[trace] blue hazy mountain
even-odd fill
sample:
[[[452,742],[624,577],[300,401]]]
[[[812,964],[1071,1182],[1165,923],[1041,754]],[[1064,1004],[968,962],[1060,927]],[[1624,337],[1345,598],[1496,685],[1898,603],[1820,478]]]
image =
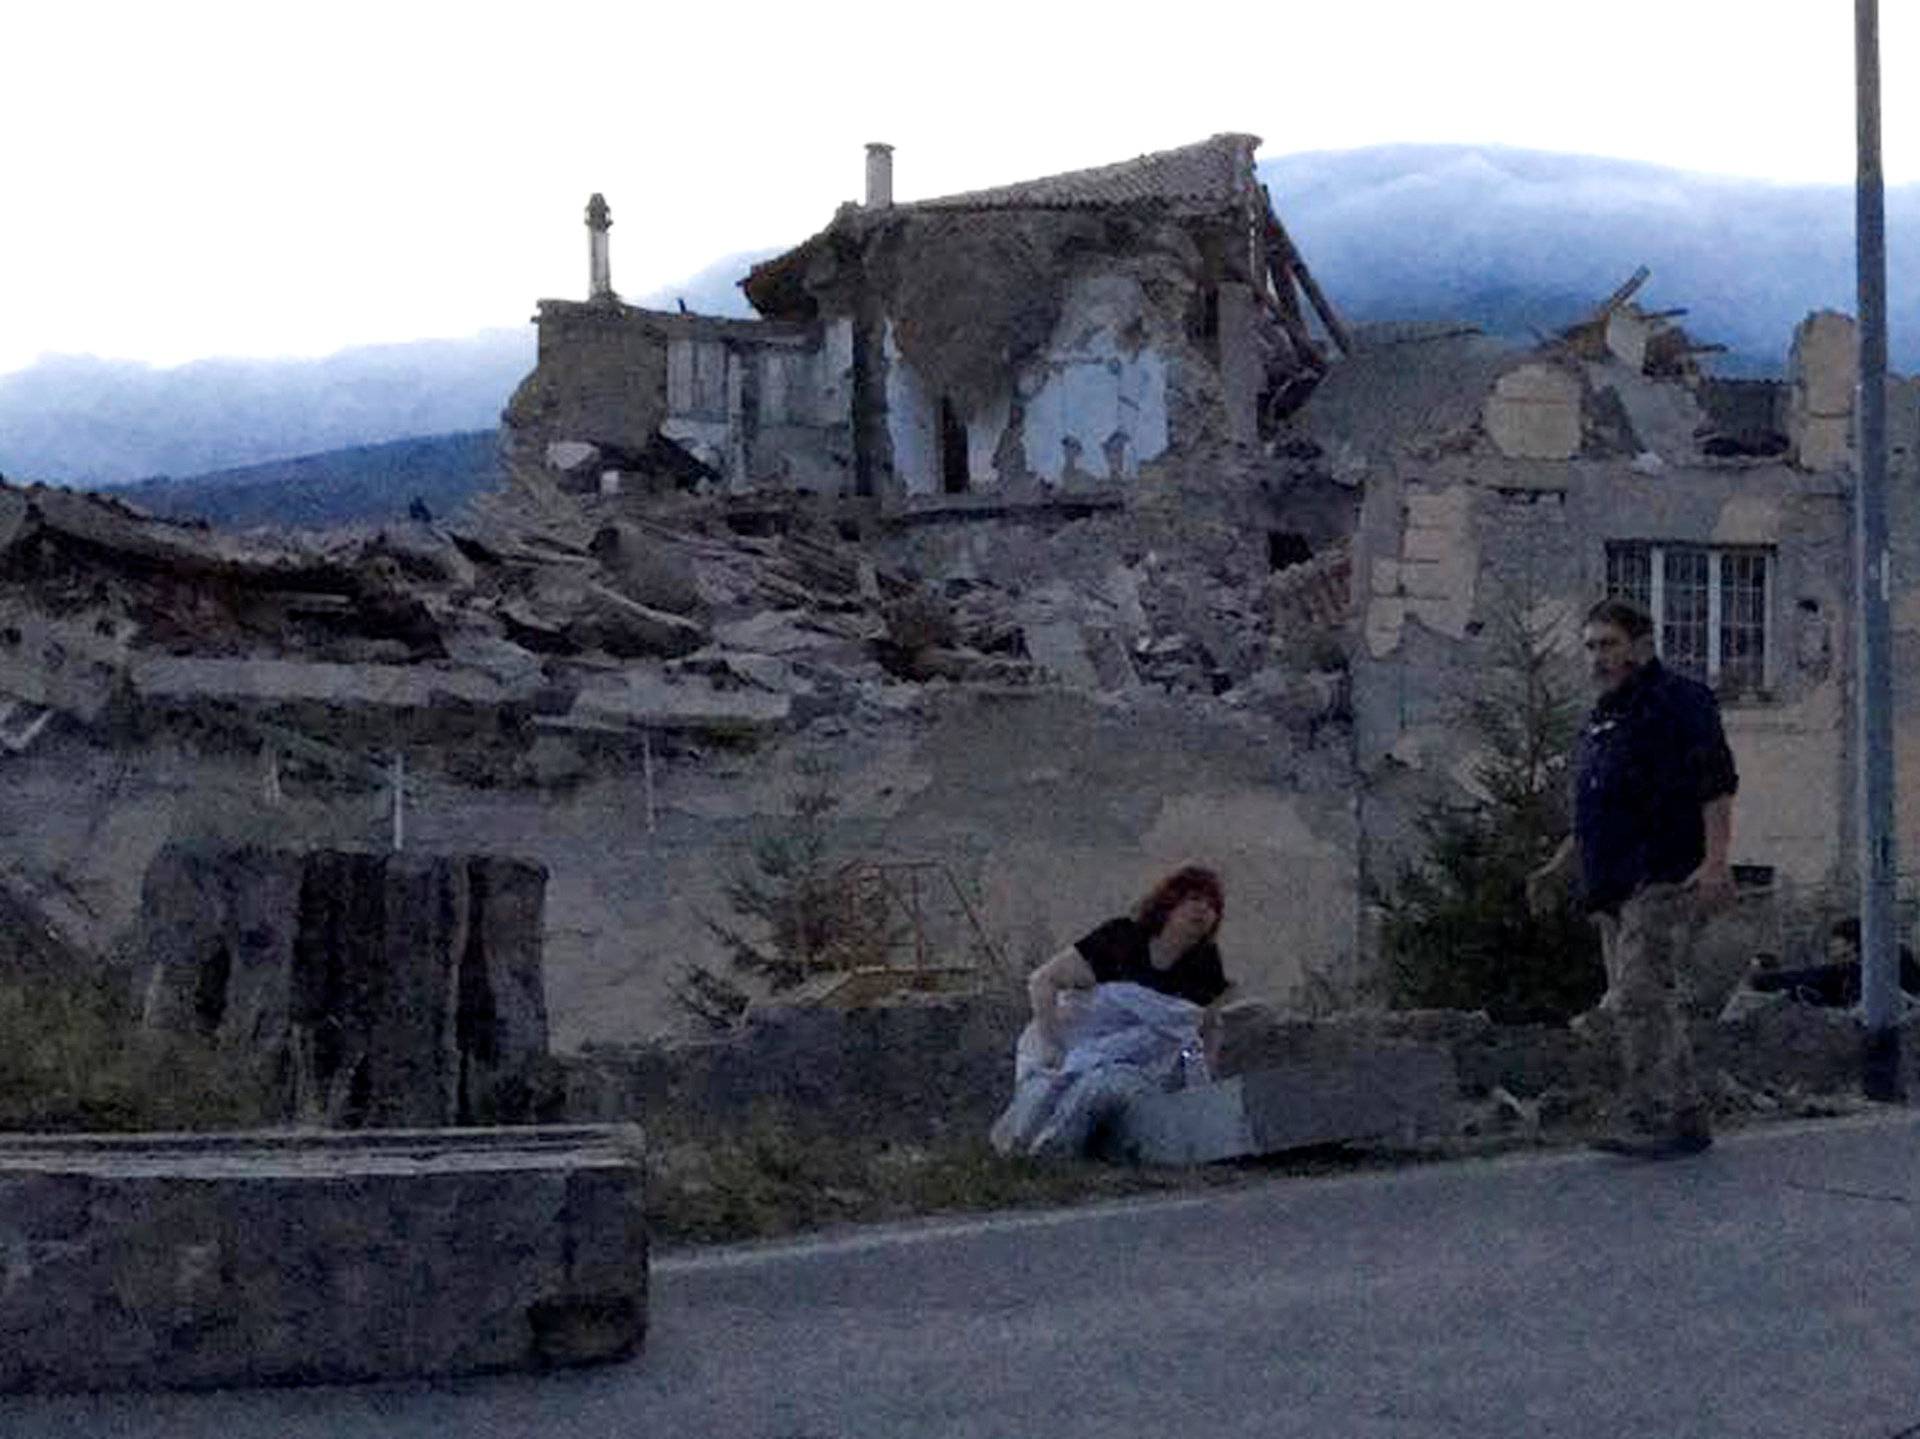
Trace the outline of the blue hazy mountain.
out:
[[[452,434],[410,438],[181,478],[154,478],[115,488],[114,493],[153,514],[182,519],[202,519],[227,528],[274,526],[322,527],[349,523],[399,521],[424,507],[429,517],[451,517],[476,491],[493,486],[501,477],[498,430],[486,429]]]
[[[1463,320],[1519,339],[1574,321],[1642,263],[1654,273],[1639,297],[1650,308],[1686,307],[1685,325],[1697,338],[1729,346],[1717,367],[1727,375],[1780,373],[1793,326],[1811,309],[1853,309],[1853,195],[1849,186],[1783,185],[1686,173],[1638,163],[1489,147],[1390,146],[1278,157],[1259,167],[1280,212],[1324,289],[1349,320]],[[168,369],[88,358],[54,358],[0,379],[0,474],[99,485],[159,474],[184,476],[407,437],[487,430],[533,360],[532,326],[470,337],[359,349],[311,361],[210,360]],[[1920,370],[1920,184],[1887,192],[1893,363],[1905,372]],[[747,313],[736,282],[764,252],[731,254],[686,280],[636,298],[647,305],[732,315]]]
[[[1793,328],[1810,310],[1855,310],[1854,193],[1851,186],[1786,185],[1682,172],[1641,163],[1488,147],[1392,146],[1281,157],[1259,166],[1279,212],[1325,291],[1354,320],[1464,320],[1518,338],[1571,324],[1644,263],[1653,275],[1636,299],[1648,308],[1686,308],[1683,324],[1696,338],[1729,346],[1715,369],[1729,375],[1781,374]],[[1892,362],[1905,373],[1920,369],[1920,185],[1908,184],[1886,191]]]
[[[462,340],[435,340],[349,350],[318,360],[207,360],[169,368],[83,357],[55,357],[0,379],[0,472],[11,478],[95,484],[117,483],[154,475],[182,476],[388,440],[496,427],[506,398],[533,363],[533,333],[495,329]]]

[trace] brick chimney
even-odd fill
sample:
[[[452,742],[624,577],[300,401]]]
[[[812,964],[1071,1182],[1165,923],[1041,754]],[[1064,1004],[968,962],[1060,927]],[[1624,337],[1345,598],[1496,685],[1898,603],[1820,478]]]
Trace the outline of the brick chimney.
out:
[[[892,164],[892,145],[879,142],[869,142],[866,147],[866,195],[865,204],[867,208],[887,208],[893,204]]]
[[[608,234],[611,224],[609,208],[600,192],[591,196],[586,212],[586,222],[589,232],[590,283],[589,301],[610,301],[617,298],[611,286]]]

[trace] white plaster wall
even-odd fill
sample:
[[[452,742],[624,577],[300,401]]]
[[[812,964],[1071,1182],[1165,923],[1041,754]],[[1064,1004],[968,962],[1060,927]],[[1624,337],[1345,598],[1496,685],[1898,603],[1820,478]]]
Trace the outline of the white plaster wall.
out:
[[[668,342],[668,412],[670,416],[722,417],[727,413],[728,353],[725,345],[718,341],[674,339]]]
[[[827,324],[817,362],[815,420],[822,425],[850,424],[852,412],[852,388],[854,341],[854,328],[851,319],[841,318]]]
[[[938,396],[933,395],[899,350],[890,322],[885,331],[887,425],[892,446],[894,471],[909,495],[929,495],[941,491]]]
[[[1142,462],[1156,458],[1168,448],[1167,362],[1151,345],[1134,349],[1123,338],[1129,330],[1145,330],[1147,302],[1136,280],[1124,275],[1097,275],[1080,278],[1070,286],[1046,354],[1026,367],[1020,379],[1025,402],[1023,436],[1027,465],[1037,475],[1057,483],[1071,466],[1088,475],[1113,480],[1133,478]],[[1117,466],[1110,461],[1108,451],[1115,436],[1120,440]]]
[[[692,341],[685,339],[672,339],[667,344],[667,409],[669,415],[689,415],[694,409],[694,346]]]
[[[786,423],[796,401],[796,357],[784,351],[768,349],[757,354],[757,414],[761,425],[778,425]]]
[[[969,489],[991,489],[997,485],[1000,477],[995,466],[995,458],[1011,418],[1011,396],[1007,395],[999,398],[983,412],[968,420]]]

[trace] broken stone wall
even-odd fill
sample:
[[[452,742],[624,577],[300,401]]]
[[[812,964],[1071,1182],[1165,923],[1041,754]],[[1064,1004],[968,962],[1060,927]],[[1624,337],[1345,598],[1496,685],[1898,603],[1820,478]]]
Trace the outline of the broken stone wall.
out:
[[[1812,314],[1796,329],[1790,355],[1790,397],[1788,431],[1796,463],[1806,470],[1821,472],[1843,468],[1849,463],[1853,442],[1855,392],[1858,384],[1857,329],[1852,317],[1829,310]]]
[[[1407,770],[1462,786],[1476,760],[1460,716],[1494,660],[1488,646],[1500,607],[1511,606],[1555,627],[1576,674],[1578,625],[1587,607],[1605,591],[1608,541],[1756,547],[1769,552],[1768,674],[1763,691],[1723,697],[1723,719],[1743,777],[1736,829],[1736,862],[1768,865],[1803,883],[1824,880],[1840,860],[1847,818],[1845,697],[1838,657],[1847,641],[1847,515],[1842,495],[1781,467],[1642,476],[1626,466],[1566,466],[1557,477],[1519,476],[1506,467],[1461,461],[1409,467],[1369,491],[1363,533],[1365,651],[1355,668],[1356,740],[1362,768],[1370,776],[1367,831],[1374,840],[1405,831],[1376,812],[1375,800],[1400,787],[1424,795],[1433,785],[1408,778]]]
[[[573,441],[638,453],[645,449],[667,414],[667,348],[660,330],[646,322],[645,313],[622,305],[543,301],[539,307],[536,369],[519,385],[504,414],[510,448],[539,459],[551,443]]]
[[[1914,678],[1920,663],[1920,380],[1891,374],[1886,379],[1888,566],[1895,761],[1895,827],[1902,898],[1911,900],[1920,857],[1920,686]],[[1788,422],[1795,461],[1801,468],[1820,473],[1844,494],[1855,482],[1859,460],[1855,449],[1858,331],[1852,316],[1825,310],[1808,316],[1796,332],[1790,360]],[[1856,822],[1849,807],[1841,869],[1851,876],[1851,828]],[[1843,674],[1853,670],[1853,641],[1833,655]],[[1840,597],[1850,617],[1854,600],[1849,580]],[[1850,708],[1843,722],[1851,736],[1853,720]],[[1846,778],[1849,796],[1854,777],[1850,767]]]
[[[544,301],[540,305],[538,363],[511,400],[505,416],[511,449],[520,456],[552,462],[555,446],[589,446],[608,457],[591,462],[595,480],[622,457],[642,455],[658,431],[712,471],[729,491],[763,487],[823,494],[841,494],[848,488],[851,462],[852,329],[845,321],[825,327],[649,311],[626,305]]]
[[[1735,825],[1735,862],[1771,867],[1782,882],[1823,885],[1842,863],[1852,820],[1844,656],[1849,652],[1849,514],[1843,487],[1776,462],[1705,460],[1695,452],[1700,412],[1683,385],[1653,381],[1602,361],[1579,367],[1555,359],[1497,363],[1474,346],[1458,346],[1413,390],[1432,419],[1422,428],[1394,418],[1367,425],[1363,392],[1345,395],[1337,372],[1309,407],[1307,422],[1330,450],[1346,445],[1365,474],[1365,496],[1353,556],[1361,642],[1354,664],[1355,743],[1362,784],[1363,868],[1382,881],[1421,849],[1413,821],[1426,802],[1470,796],[1479,755],[1465,719],[1467,704],[1486,686],[1501,614],[1522,614],[1559,638],[1577,694],[1588,696],[1577,648],[1579,620],[1606,588],[1609,542],[1753,548],[1769,554],[1764,675],[1756,687],[1722,696],[1723,717],[1743,778]],[[1410,390],[1411,355],[1377,359],[1377,389],[1388,397]]]
[[[768,489],[838,496],[850,489],[852,402],[851,325],[843,319],[824,328],[667,316],[659,323],[668,337],[667,413],[660,430],[718,473],[727,490]]]
[[[918,498],[963,489],[1019,495],[1037,486],[1101,485],[1134,478],[1140,466],[1173,449],[1229,435],[1216,341],[1206,333],[1206,296],[1216,282],[1204,254],[1225,248],[1212,238],[1221,222],[1171,219],[1149,213],[1033,212],[897,215],[873,226],[863,239],[862,275],[877,312],[868,343],[882,398],[885,470],[897,492]],[[851,314],[859,294],[852,267],[842,264],[819,282],[823,309]]]
[[[951,489],[1018,493],[1037,484],[1069,487],[1134,480],[1141,464],[1161,457],[1170,446],[1169,348],[1164,337],[1154,337],[1144,293],[1136,280],[1125,274],[1093,274],[1069,283],[1058,325],[1040,352],[1024,360],[989,398],[972,411],[961,411],[920,376],[887,330],[887,421],[895,477],[906,495],[923,497]],[[964,473],[957,473],[945,454],[948,425],[964,427]]]
[[[1252,993],[1284,998],[1309,972],[1339,974],[1350,968],[1355,914],[1353,812],[1338,735],[1313,744],[1275,721],[1161,694],[1120,707],[1097,696],[1042,688],[997,694],[904,683],[875,690],[852,714],[825,715],[790,738],[749,747],[657,740],[650,767],[637,741],[555,731],[542,740],[546,781],[531,783],[450,758],[434,769],[420,752],[405,817],[408,860],[498,848],[547,867],[543,941],[547,1016],[555,1048],[638,1038],[685,1022],[669,996],[680,963],[721,958],[704,919],[729,917],[721,886],[756,838],[781,822],[803,758],[831,766],[839,799],[830,837],[843,854],[940,862],[964,888],[1006,966],[1021,972],[1134,901],[1159,873],[1189,859],[1217,864],[1229,889],[1229,919],[1222,941],[1230,970]],[[221,846],[376,847],[388,836],[390,799],[378,786],[288,764],[270,777],[255,746],[177,730],[109,754],[62,735],[8,762],[14,803],[0,817],[0,840],[35,859],[44,880],[83,895],[103,934],[137,932],[141,877],[169,839]]]

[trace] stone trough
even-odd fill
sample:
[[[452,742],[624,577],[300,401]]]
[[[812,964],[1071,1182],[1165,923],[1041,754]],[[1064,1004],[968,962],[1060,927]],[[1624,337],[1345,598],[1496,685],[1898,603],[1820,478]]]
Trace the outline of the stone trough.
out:
[[[638,1349],[646,1331],[648,1263],[640,1131],[628,1125],[519,1128],[114,1136],[0,1136],[0,1392],[180,1388],[412,1378],[586,1363],[627,1357]]]

